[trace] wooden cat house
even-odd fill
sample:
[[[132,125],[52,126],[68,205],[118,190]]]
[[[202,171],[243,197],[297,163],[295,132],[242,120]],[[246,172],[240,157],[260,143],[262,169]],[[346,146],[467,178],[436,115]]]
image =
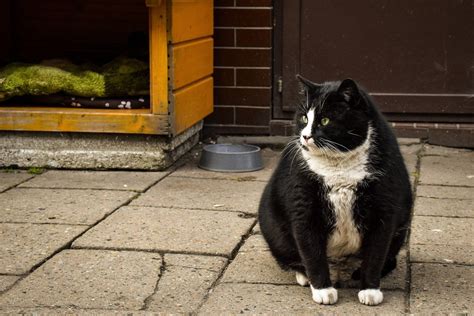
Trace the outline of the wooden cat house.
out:
[[[0,61],[13,60],[33,60],[75,54],[79,56],[100,56],[119,54],[130,32],[141,31],[148,36],[150,80],[149,101],[143,109],[109,109],[71,108],[56,106],[1,103],[0,108],[0,131],[61,132],[139,134],[175,136],[183,133],[213,111],[213,0],[126,0],[122,1],[108,0],[45,0],[41,1],[27,0],[0,0],[0,36],[3,40],[0,48]]]

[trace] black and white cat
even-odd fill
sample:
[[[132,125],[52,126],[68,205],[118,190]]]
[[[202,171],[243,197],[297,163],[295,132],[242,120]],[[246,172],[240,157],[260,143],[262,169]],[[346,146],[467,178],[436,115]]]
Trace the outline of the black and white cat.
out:
[[[335,304],[339,296],[330,279],[328,260],[358,254],[362,259],[361,267],[354,272],[352,277],[360,280],[359,302],[368,305],[378,305],[384,300],[380,287],[380,279],[396,267],[396,257],[404,242],[409,224],[412,205],[412,196],[408,174],[394,134],[370,97],[352,79],[317,84],[299,76],[305,88],[305,98],[296,114],[297,138],[288,144],[275,171],[265,189],[259,207],[259,220],[262,233],[280,267],[295,270],[297,283],[304,286],[310,284],[313,300],[321,304]]]

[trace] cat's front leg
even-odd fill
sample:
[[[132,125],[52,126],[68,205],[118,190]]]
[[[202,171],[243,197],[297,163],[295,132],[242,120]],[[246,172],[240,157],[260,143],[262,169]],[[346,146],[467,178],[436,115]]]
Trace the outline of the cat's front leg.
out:
[[[393,233],[384,225],[378,225],[378,227],[374,227],[367,232],[363,245],[363,259],[361,267],[361,289],[358,294],[358,296],[360,303],[371,306],[378,305],[383,302],[383,294],[380,288],[380,282],[382,270],[387,256]]]
[[[295,234],[295,238],[299,253],[306,271],[306,274],[309,280],[313,300],[318,303],[327,305],[336,303],[338,299],[338,295],[337,290],[333,287],[330,279],[329,268],[326,255],[326,239],[318,235],[317,231],[309,229],[303,223],[303,227],[296,225],[294,230]]]

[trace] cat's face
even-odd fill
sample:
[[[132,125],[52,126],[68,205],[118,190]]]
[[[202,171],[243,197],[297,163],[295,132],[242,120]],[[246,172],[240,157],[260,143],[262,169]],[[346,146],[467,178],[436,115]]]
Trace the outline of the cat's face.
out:
[[[346,152],[355,149],[365,142],[368,133],[370,121],[367,112],[367,106],[355,82],[350,79],[347,79],[341,82],[330,82],[322,84],[316,84],[300,77],[305,89],[305,100],[297,112],[296,117],[297,135],[299,135],[299,140],[304,150],[311,152]]]

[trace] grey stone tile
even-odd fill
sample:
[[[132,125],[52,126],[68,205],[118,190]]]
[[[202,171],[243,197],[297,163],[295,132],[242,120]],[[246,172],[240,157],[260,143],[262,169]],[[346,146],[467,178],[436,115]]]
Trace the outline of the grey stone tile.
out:
[[[474,153],[470,153],[468,154],[445,157],[441,156],[426,156],[421,158],[420,184],[444,185],[461,186],[474,186]]]
[[[245,181],[241,182],[229,180],[217,180],[173,177],[168,177],[153,187],[130,204],[132,205],[153,206],[162,207],[196,209],[224,210],[251,213],[257,213],[259,200],[265,186],[265,182],[253,181]]]
[[[27,173],[28,172],[22,171],[6,171],[0,170],[0,192],[3,192],[5,190],[31,178],[35,176]]]
[[[51,170],[35,178],[20,185],[20,187],[55,188],[95,189],[121,190],[142,191],[168,174],[170,172],[140,172],[118,171],[69,171]]]
[[[461,155],[468,154],[472,153],[472,150],[460,148],[454,148],[439,146],[427,144],[424,147],[424,155],[428,155],[449,156],[457,156],[461,154]]]
[[[474,298],[472,294],[474,291],[474,267],[470,266],[443,265],[439,264],[412,264],[411,271],[412,275],[411,280],[410,312],[418,314],[437,314],[446,313],[452,315],[465,313],[466,315],[474,311]]]
[[[443,199],[433,198],[417,197],[415,201],[415,215],[435,216],[456,217],[474,217],[474,200]]]
[[[474,263],[474,255],[473,248],[474,242],[470,233],[471,229],[474,224],[474,219],[470,218],[450,218],[419,216],[415,216],[412,225],[412,231],[410,239],[411,260],[418,262],[432,262],[432,261],[445,263],[450,262],[466,263],[470,264]]]
[[[211,286],[215,281],[224,267],[226,260],[218,257],[179,255],[165,254],[166,268],[159,282],[157,292],[149,298],[147,306],[147,311],[158,312],[168,314],[188,314],[196,311]]]
[[[1,194],[0,195],[0,222],[52,223],[75,224],[93,224],[133,197],[137,193],[122,191],[88,190],[37,189],[22,189],[13,189]]]
[[[417,196],[422,197],[442,199],[467,199],[474,200],[474,188],[464,187],[443,186],[429,185],[419,185],[417,188]]]
[[[189,177],[215,179],[226,179],[240,181],[268,181],[275,168],[276,167],[280,156],[280,152],[267,148],[262,149],[262,156],[264,167],[262,170],[252,172],[236,173],[232,173],[214,172],[201,169],[198,166],[200,155],[195,155],[184,165],[170,175],[172,177]]]
[[[282,284],[296,284],[294,272],[283,271],[276,262],[269,251],[252,251],[250,252],[240,252],[229,266],[223,277],[222,282],[231,283],[259,283]]]
[[[397,140],[400,146],[407,145],[420,144],[420,142],[421,142],[419,138],[397,138]]]
[[[228,212],[142,207],[134,207],[124,207],[115,212],[74,242],[73,247],[83,247],[123,249],[134,249],[179,252],[188,252],[229,256],[244,234],[249,231],[254,219],[241,217],[239,213]]]
[[[133,316],[140,315],[147,316],[154,315],[158,316],[163,315],[159,313],[155,313],[148,311],[126,310],[99,309],[95,309],[85,308],[84,309],[71,307],[63,308],[58,308],[36,307],[31,308],[29,307],[24,308],[18,307],[13,307],[11,308],[5,308],[1,310],[2,316],[7,315],[15,315],[48,316],[79,315],[83,316],[98,315],[102,316],[109,315]]]
[[[166,266],[175,266],[188,268],[199,269],[206,269],[215,272],[220,272],[228,260],[227,258],[215,256],[202,256],[198,255],[176,254],[165,254],[165,260]]]
[[[93,250],[65,250],[48,261],[30,275],[21,281],[12,289],[0,297],[0,306],[5,307],[65,307],[119,309],[140,309],[143,305],[146,298],[153,293],[155,286],[160,274],[161,259],[158,254],[137,252],[101,251]]]
[[[261,231],[259,223],[257,221],[257,223],[252,230],[252,233],[255,234],[261,234]]]
[[[20,278],[19,276],[9,275],[0,275],[0,292],[2,292],[6,290],[10,287]]]
[[[264,239],[262,235],[251,235],[245,242],[239,251],[240,252],[258,251],[262,251],[269,250],[268,245]]]
[[[229,314],[252,314],[293,315],[297,314],[312,315],[316,313],[342,315],[365,315],[390,312],[392,314],[403,314],[405,309],[404,302],[404,293],[401,291],[384,291],[384,302],[378,306],[366,306],[359,303],[357,296],[357,290],[342,289],[338,291],[339,302],[334,305],[319,305],[312,300],[310,289],[306,287],[283,285],[255,284],[240,284],[222,283],[214,289],[214,290],[199,312],[202,315]]]
[[[44,260],[58,250],[63,247],[77,236],[87,229],[87,226],[52,225],[22,224],[0,223],[0,273],[11,274],[23,274],[28,272],[34,266]]]
[[[414,156],[416,157],[420,151],[422,147],[422,144],[418,143],[412,143],[410,144],[406,143],[408,144],[401,144],[400,146],[400,150],[403,155],[409,155]]]
[[[413,242],[410,246],[410,258],[411,262],[434,263],[442,263],[444,264],[449,263],[474,264],[474,251],[472,246],[462,245],[450,245],[428,244],[413,244]]]

